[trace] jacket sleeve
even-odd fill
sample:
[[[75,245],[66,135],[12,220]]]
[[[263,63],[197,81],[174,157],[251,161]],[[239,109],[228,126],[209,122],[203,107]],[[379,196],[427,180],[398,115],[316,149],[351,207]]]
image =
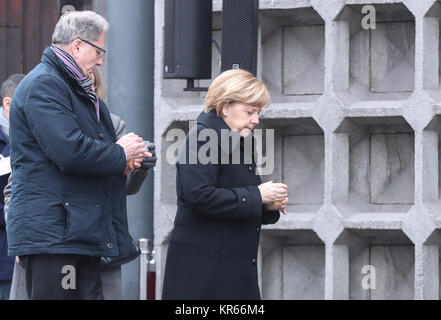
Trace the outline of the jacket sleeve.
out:
[[[280,212],[278,211],[267,211],[263,205],[262,220],[262,224],[273,224],[277,223],[280,217]]]
[[[4,189],[3,194],[4,192],[4,209],[3,207],[4,213],[4,217],[6,224],[7,222],[8,210],[11,197],[11,190],[12,178],[12,174],[10,174],[8,180],[8,182]]]
[[[132,173],[127,176],[126,185],[126,191],[127,195],[132,195],[138,193],[142,186],[148,175],[148,169],[138,168],[132,172]]]
[[[220,165],[211,163],[207,164],[188,164],[188,156],[185,163],[178,163],[178,180],[181,184],[179,187],[187,204],[197,213],[214,218],[237,219],[245,219],[253,217],[261,217],[262,213],[262,201],[259,189],[255,186],[228,188],[218,187],[217,184],[219,173]],[[198,151],[203,142],[198,142]]]
[[[111,118],[114,129],[116,134],[117,140],[118,140],[123,137],[126,133],[126,125],[124,121],[118,116],[112,113],[110,113]]]
[[[63,172],[85,174],[102,174],[123,173],[126,166],[126,160],[124,149],[118,145],[93,139],[82,132],[76,121],[76,117],[70,105],[69,99],[66,95],[64,85],[56,79],[49,76],[42,76],[32,83],[28,90],[27,98],[25,104],[25,115],[32,132],[41,149]]]
[[[132,195],[138,193],[147,177],[148,171],[139,167],[127,176],[126,185],[126,191],[127,195]],[[124,121],[118,116],[110,112],[112,123],[118,140],[119,139],[126,134],[126,125]]]

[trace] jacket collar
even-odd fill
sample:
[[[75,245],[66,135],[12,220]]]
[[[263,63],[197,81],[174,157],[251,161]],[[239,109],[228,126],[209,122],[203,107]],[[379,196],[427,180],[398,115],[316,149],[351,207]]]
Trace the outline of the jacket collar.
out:
[[[206,113],[204,111],[197,117],[197,123],[202,125],[209,129],[213,129],[217,135],[217,140],[219,145],[223,151],[230,154],[241,144],[243,144],[244,139],[237,133],[233,132],[230,128],[226,123],[223,118],[218,116],[215,110],[210,111],[212,112]],[[223,138],[222,132],[228,135],[229,133],[229,138],[228,149],[226,149],[227,145],[222,143],[222,136]]]
[[[49,47],[44,50],[41,62],[51,67],[56,70],[59,74],[70,86],[74,92],[78,94],[83,96],[88,97],[84,89],[80,86],[76,80],[71,77],[66,67]]]
[[[217,111],[213,110],[211,112],[207,113],[203,112],[198,116],[197,121],[198,124],[201,124],[207,128],[215,130],[219,138],[220,137],[221,137],[222,130],[230,130],[229,126],[226,123],[222,117],[217,116],[216,112]]]

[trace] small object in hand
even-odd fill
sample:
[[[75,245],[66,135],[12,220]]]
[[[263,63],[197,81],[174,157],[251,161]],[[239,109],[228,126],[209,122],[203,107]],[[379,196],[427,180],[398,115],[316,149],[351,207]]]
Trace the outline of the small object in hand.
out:
[[[126,164],[130,165],[133,165],[134,164],[134,160],[130,160],[126,162],[128,163]]]
[[[282,205],[282,201],[276,201],[272,203],[275,205]]]

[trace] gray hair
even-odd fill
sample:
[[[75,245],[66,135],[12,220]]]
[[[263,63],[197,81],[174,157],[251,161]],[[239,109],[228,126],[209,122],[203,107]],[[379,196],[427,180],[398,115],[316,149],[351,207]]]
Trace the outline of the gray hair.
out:
[[[14,74],[10,76],[3,83],[1,87],[0,92],[1,98],[2,100],[7,97],[12,98],[15,91],[19,84],[25,76],[24,74]],[[0,100],[0,104],[1,106],[1,102]]]
[[[108,31],[109,25],[106,19],[94,12],[90,11],[73,11],[65,14],[61,17],[55,28],[52,38],[52,43],[67,45],[77,39],[83,39],[87,41],[98,41],[102,33]]]

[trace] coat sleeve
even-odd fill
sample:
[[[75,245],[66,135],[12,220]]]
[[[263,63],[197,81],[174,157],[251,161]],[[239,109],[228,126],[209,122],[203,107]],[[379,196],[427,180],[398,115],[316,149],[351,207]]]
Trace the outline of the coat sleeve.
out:
[[[127,177],[126,184],[126,189],[127,195],[131,195],[136,194],[140,190],[142,185],[146,179],[148,174],[148,170],[139,168],[130,173]],[[118,116],[110,112],[112,123],[118,140],[119,139],[126,134],[126,125],[124,121]]]
[[[114,129],[116,134],[117,140],[118,140],[123,137],[126,133],[126,125],[124,121],[118,116],[112,113],[110,113],[111,118]]]
[[[273,224],[277,223],[280,217],[280,212],[278,211],[269,211],[265,209],[265,207],[263,208],[262,217],[262,224]]]
[[[4,213],[4,217],[6,224],[7,222],[8,210],[11,197],[11,190],[12,178],[12,174],[10,174],[8,178],[8,182],[3,191],[4,195],[4,209],[3,207]]]
[[[178,187],[182,192],[185,201],[196,213],[214,218],[235,219],[245,219],[253,217],[261,217],[262,213],[262,201],[260,192],[257,186],[240,187],[225,188],[217,186],[220,165],[211,163],[207,164],[189,164],[188,155],[184,165],[181,160],[177,164],[178,169],[177,173],[180,184]],[[198,141],[198,151],[203,143]]]
[[[82,132],[76,121],[76,118],[62,84],[56,79],[49,76],[41,76],[29,87],[25,107],[25,115],[31,130],[42,151],[64,172],[68,173],[91,174],[116,174],[125,172],[126,160],[124,149],[118,145],[93,139]]]

